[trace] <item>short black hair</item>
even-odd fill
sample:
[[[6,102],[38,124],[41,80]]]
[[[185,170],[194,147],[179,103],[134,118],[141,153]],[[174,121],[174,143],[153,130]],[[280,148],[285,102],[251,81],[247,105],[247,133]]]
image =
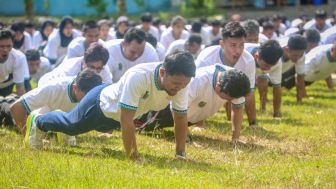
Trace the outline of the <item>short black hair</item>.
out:
[[[39,51],[34,49],[29,49],[31,50],[27,50],[25,54],[27,61],[35,61],[40,60],[40,56]]]
[[[146,33],[143,31],[139,29],[135,28],[130,28],[132,29],[129,29],[126,33],[124,37],[124,41],[127,43],[131,43],[133,40],[137,40],[135,41],[140,44],[141,43],[145,41],[146,41]]]
[[[225,39],[230,37],[233,38],[239,38],[246,37],[246,33],[244,29],[240,24],[241,23],[233,21],[226,24],[222,31],[222,38]]]
[[[261,33],[259,31],[259,23],[255,20],[250,19],[245,21],[242,24],[243,28],[245,29],[246,35],[257,34]]]
[[[83,32],[87,32],[88,29],[94,29],[99,28],[97,24],[94,20],[92,20],[85,22],[85,23],[82,28]]]
[[[193,22],[191,27],[191,31],[195,33],[201,33],[202,25],[203,24],[199,21],[194,21],[196,22]]]
[[[315,12],[315,18],[326,19],[327,17],[327,12],[323,9],[317,9]]]
[[[89,62],[102,61],[103,65],[107,65],[106,64],[109,58],[109,53],[107,49],[102,45],[97,42],[93,42],[95,43],[90,44],[89,48],[85,51],[84,55],[84,59],[85,63]]]
[[[141,21],[144,22],[152,22],[152,18],[153,19],[151,14],[149,12],[145,12],[147,13],[142,14],[140,18]]]
[[[160,22],[161,24],[161,19],[157,17],[153,18],[153,20],[152,24],[155,26],[159,26]]]
[[[95,71],[91,69],[87,68],[77,74],[77,75],[74,82],[76,84],[80,91],[84,92],[85,94],[95,87],[102,84],[102,79],[100,75]]]
[[[25,31],[26,25],[24,22],[20,21],[16,22],[15,22],[11,25],[10,29],[15,32],[19,32],[23,33]]]
[[[309,29],[305,31],[304,34],[305,39],[306,37],[307,42],[314,43],[319,43],[321,38],[320,33],[318,30],[314,29]]]
[[[32,21],[28,20],[24,23],[26,24],[26,28],[35,28],[35,25]]]
[[[287,45],[290,50],[306,50],[307,48],[307,40],[302,36],[298,34],[295,34],[293,35],[289,38],[288,43]]]
[[[242,72],[235,69],[230,69],[232,70],[227,70],[220,74],[219,78],[220,92],[224,92],[225,93],[231,97],[235,98],[239,98],[247,95],[250,91],[250,82],[248,77]]]
[[[214,20],[211,22],[211,26],[221,26],[221,22],[218,20]]]
[[[187,41],[188,44],[197,44],[201,45],[202,43],[202,37],[198,34],[193,34],[191,35],[190,35]]]
[[[272,21],[274,21],[281,20],[282,22],[283,18],[283,17],[277,14],[276,14],[272,16]]]
[[[4,28],[3,28],[1,29],[0,30],[0,40],[8,39],[12,39],[13,42],[14,39],[14,35],[12,31],[8,29]]]
[[[264,43],[261,44],[258,51],[259,52],[259,56],[268,64],[274,66],[278,61],[283,55],[283,50],[280,45],[276,40],[269,40]]]
[[[146,37],[146,41],[150,44],[155,48],[156,48],[158,40],[157,42],[157,40],[152,34],[148,33],[146,34],[147,36]]]
[[[185,50],[183,50],[179,49],[170,54],[166,56],[163,63],[163,67],[165,68],[167,74],[170,75],[183,75],[187,77],[194,77],[195,75],[196,68],[195,64],[194,59],[191,53]]]
[[[173,17],[171,21],[171,26],[173,26],[179,23],[179,22],[183,22],[185,25],[186,22],[184,18],[182,16],[178,15],[174,17]]]
[[[274,26],[272,22],[268,21],[264,21],[262,24],[263,29],[266,30],[270,29],[274,29]]]

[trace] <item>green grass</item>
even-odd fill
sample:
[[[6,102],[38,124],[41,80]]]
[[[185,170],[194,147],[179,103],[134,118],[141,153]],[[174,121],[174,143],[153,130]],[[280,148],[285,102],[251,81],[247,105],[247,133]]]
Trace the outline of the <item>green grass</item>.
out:
[[[284,90],[282,111],[283,117],[282,121],[272,119],[271,103],[267,104],[268,111],[264,114],[258,113],[261,128],[257,129],[246,128],[246,119],[241,133],[242,139],[247,140],[248,144],[235,147],[230,144],[231,132],[231,127],[224,117],[222,111],[207,121],[207,129],[199,133],[193,133],[196,141],[201,143],[203,147],[197,147],[188,143],[187,152],[190,160],[186,162],[174,160],[174,139],[172,129],[137,135],[138,144],[141,154],[144,158],[144,162],[140,163],[131,162],[124,157],[120,132],[115,132],[110,139],[98,137],[98,133],[92,132],[78,137],[79,147],[61,147],[51,140],[51,144],[41,151],[36,151],[25,148],[22,142],[23,137],[7,129],[0,129],[0,188],[237,188],[335,188],[336,184],[336,106],[336,93],[327,89],[324,82],[319,82],[307,88],[310,98],[304,99],[303,105],[297,105],[295,101],[295,90],[288,91]]]

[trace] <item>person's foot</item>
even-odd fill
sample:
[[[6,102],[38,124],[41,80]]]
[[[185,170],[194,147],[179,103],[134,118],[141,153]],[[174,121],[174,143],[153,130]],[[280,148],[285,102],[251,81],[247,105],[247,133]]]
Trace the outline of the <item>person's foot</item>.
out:
[[[192,130],[192,132],[201,132],[205,130],[204,126],[195,126]]]
[[[246,141],[239,139],[232,139],[233,146],[234,145],[245,145],[248,143]]]
[[[28,147],[35,149],[41,149],[43,146],[43,139],[46,135],[46,133],[40,130],[36,125],[36,119],[38,115],[34,114],[30,114],[27,119],[26,125],[27,124],[26,132],[24,142]]]

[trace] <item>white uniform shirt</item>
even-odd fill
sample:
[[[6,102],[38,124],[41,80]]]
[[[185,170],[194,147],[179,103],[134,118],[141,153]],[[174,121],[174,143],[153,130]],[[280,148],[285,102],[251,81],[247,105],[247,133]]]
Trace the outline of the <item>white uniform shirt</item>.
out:
[[[315,29],[322,33],[323,32],[332,27],[330,24],[326,23],[325,24],[323,28],[321,30],[316,27],[315,19],[314,19],[310,21],[305,24],[303,28],[306,30],[311,29]]]
[[[203,67],[216,64],[216,63],[220,63],[224,65],[226,65],[222,57],[222,51],[221,46],[217,45],[215,46],[211,46],[206,48],[202,50],[198,56],[198,57],[195,62],[197,68]],[[244,51],[234,66],[237,70],[241,71],[245,74],[246,74],[250,81],[250,85],[251,89],[254,89],[255,85],[256,65],[253,57],[248,51],[244,50]]]
[[[189,103],[188,112],[188,122],[195,123],[208,118],[216,113],[219,109],[223,107],[224,103],[228,100],[223,99],[216,94],[215,89],[216,81],[219,71],[223,71],[233,69],[232,67],[225,66],[223,65],[218,64],[210,66],[204,67],[197,69],[195,78],[191,80],[188,90]],[[245,102],[245,98],[241,97],[233,100],[232,101],[233,106],[238,107],[242,106]]]
[[[304,69],[305,55],[304,55],[296,62],[294,62],[290,60],[286,60],[286,62],[282,57],[282,73],[284,73],[291,69],[291,68],[295,67],[295,70],[298,75],[304,75]],[[278,40],[279,43],[282,48],[286,47],[288,43],[289,37],[284,37]]]
[[[85,42],[86,38],[84,37],[78,37],[74,39],[70,42],[70,43],[67,49],[67,54],[65,58],[66,59],[68,59],[78,57],[84,56],[85,50],[89,47],[86,47]],[[98,43],[103,45],[104,47],[104,41],[103,41],[99,39],[98,42]]]
[[[306,54],[305,59],[305,81],[313,82],[314,81],[322,80],[326,78],[336,71],[336,62],[331,60],[329,52],[331,47],[332,47],[332,43],[328,45],[321,45],[314,48]]]
[[[173,35],[172,28],[173,27],[170,27],[167,29],[162,33],[160,41],[165,48],[167,49],[172,42],[176,40],[179,40],[177,39],[175,39]],[[184,29],[179,39],[184,39],[187,40],[189,36],[189,33],[185,30]]]
[[[15,50],[13,47],[12,49],[9,53],[8,57],[6,61],[2,63],[0,63],[0,88],[4,88],[12,84],[13,83],[18,84],[23,83],[25,79],[29,78],[29,71],[27,61],[25,56],[21,51]],[[11,80],[9,77],[10,74],[13,74],[13,78]]]
[[[106,48],[108,49],[109,53],[109,59],[107,63],[108,66],[111,72],[113,77],[112,78],[113,82],[117,82],[126,71],[130,68],[136,65],[141,63],[158,62],[159,58],[157,53],[155,49],[150,44],[146,42],[145,48],[143,53],[140,57],[133,61],[126,59],[123,52],[121,43],[123,42],[123,39],[119,39],[115,40],[112,40],[107,43],[106,44]]]
[[[22,46],[18,49],[16,49],[24,53],[28,50],[33,49],[32,40],[31,36],[27,33],[25,32],[23,33],[24,37],[24,40]]]
[[[38,83],[39,79],[44,75],[52,70],[52,67],[48,59],[44,57],[40,57],[40,62],[41,60],[40,66],[37,72],[38,73],[32,74],[30,75],[33,81],[36,81],[34,82]]]
[[[59,109],[66,112],[70,111],[75,107],[77,103],[73,94],[72,93],[72,86],[75,77],[65,77],[57,80],[53,80],[46,85],[39,86],[20,97],[21,101],[25,108],[27,113],[43,107],[47,107],[50,111]]]
[[[159,37],[160,33],[159,35],[159,30],[155,27],[151,25],[148,31],[146,32],[154,36],[157,40],[158,41],[161,39]],[[142,25],[138,25],[135,27],[142,30]]]
[[[105,116],[120,122],[120,107],[132,110],[136,110],[135,118],[150,111],[158,111],[164,109],[172,101],[172,108],[175,112],[182,113],[186,113],[188,108],[188,92],[187,87],[178,92],[175,96],[169,96],[165,90],[161,90],[158,84],[160,63],[151,63],[147,64],[143,64],[137,65],[127,71],[118,82],[111,85],[102,90],[100,97],[100,106]]]
[[[67,54],[67,47],[61,47],[61,39],[59,31],[59,29],[54,29],[54,30],[50,35],[48,38],[48,41],[46,46],[43,51],[44,55],[45,56],[50,59],[57,59]],[[72,33],[73,39],[74,39],[82,35],[74,29]]]
[[[324,44],[332,44],[336,42],[336,26],[334,26],[321,33],[321,43]]]
[[[158,55],[159,59],[159,61],[164,61],[165,57],[166,51],[165,47],[159,42],[158,42],[156,47],[156,51]]]
[[[281,60],[280,60],[273,66],[272,66],[270,70],[263,70],[258,67],[258,63],[256,63],[256,76],[270,79],[270,80],[274,87],[275,86],[279,86],[281,85],[282,73],[282,69]],[[258,43],[245,43],[244,46],[245,50],[247,50],[253,57],[253,54],[257,51],[260,46],[260,44]]]
[[[60,64],[57,68],[50,72],[46,74],[40,79],[39,84],[47,83],[52,80],[56,78],[60,78],[68,76],[77,76],[78,73],[83,70],[84,62],[84,57],[78,57],[74,58],[68,59]],[[103,83],[107,83],[108,84],[112,83],[112,77],[108,67],[105,64],[102,71],[98,74],[101,76]]]

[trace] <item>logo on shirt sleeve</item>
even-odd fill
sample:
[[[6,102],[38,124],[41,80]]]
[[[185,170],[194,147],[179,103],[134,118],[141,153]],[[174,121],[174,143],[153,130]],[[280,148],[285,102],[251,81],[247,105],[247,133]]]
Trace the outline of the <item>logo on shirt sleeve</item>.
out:
[[[145,99],[147,99],[149,96],[149,91],[146,91],[142,98]]]
[[[197,105],[201,108],[203,108],[207,103],[203,101],[202,101]]]

